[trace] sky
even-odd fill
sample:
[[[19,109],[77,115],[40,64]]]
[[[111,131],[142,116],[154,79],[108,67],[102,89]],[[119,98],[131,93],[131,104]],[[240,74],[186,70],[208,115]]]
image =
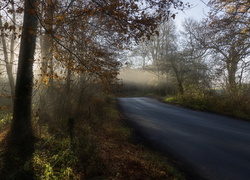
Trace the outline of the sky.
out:
[[[205,5],[210,1],[208,0],[182,0],[185,5],[188,2],[192,5],[190,9],[185,10],[184,12],[180,11],[177,11],[178,13],[175,18],[175,21],[178,29],[182,29],[181,27],[181,23],[183,22],[185,18],[193,18],[197,20],[202,20],[200,19],[205,18],[209,11],[209,7]]]

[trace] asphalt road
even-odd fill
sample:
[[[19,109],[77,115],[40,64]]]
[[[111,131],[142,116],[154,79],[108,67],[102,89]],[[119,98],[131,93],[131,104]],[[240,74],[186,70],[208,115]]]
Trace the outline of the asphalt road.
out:
[[[250,123],[243,121],[210,113],[202,112],[174,106],[160,102],[156,100],[148,98],[141,97],[139,98],[118,98],[117,101],[125,117],[143,137],[151,142],[156,146],[160,147],[163,152],[165,151],[169,153],[191,169],[202,178],[214,180],[250,180]]]

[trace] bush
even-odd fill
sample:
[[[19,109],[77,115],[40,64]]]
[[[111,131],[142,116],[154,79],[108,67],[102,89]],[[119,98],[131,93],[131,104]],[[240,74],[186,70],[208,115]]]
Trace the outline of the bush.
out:
[[[187,107],[193,108],[197,110],[202,110],[220,113],[223,114],[228,115],[239,118],[248,119],[250,120],[250,95],[249,91],[243,90],[245,91],[240,91],[232,93],[216,93],[216,92],[212,90],[206,91],[202,91],[193,89],[182,95],[178,95],[169,97],[165,99],[166,102],[183,105]]]
[[[7,127],[11,122],[12,118],[12,111],[11,113],[9,109],[3,109],[1,110],[0,108],[0,130],[1,130]]]

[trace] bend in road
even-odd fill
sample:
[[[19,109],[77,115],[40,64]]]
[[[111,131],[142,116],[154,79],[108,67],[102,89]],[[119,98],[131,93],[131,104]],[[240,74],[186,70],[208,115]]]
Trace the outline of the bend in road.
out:
[[[118,98],[117,101],[125,117],[135,125],[140,133],[145,138],[152,142],[156,142],[162,149],[169,152],[180,159],[193,169],[202,177],[206,179],[217,180],[250,180],[250,123],[243,121],[210,113],[202,112],[174,106],[160,102],[156,100],[142,97],[143,98]]]

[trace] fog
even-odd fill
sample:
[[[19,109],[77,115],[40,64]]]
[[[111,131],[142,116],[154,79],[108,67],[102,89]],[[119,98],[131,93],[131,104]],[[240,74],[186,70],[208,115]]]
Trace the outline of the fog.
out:
[[[158,77],[152,72],[141,69],[125,68],[123,68],[120,72],[119,76],[118,77],[123,83],[123,87],[121,93],[125,95],[139,96],[150,95],[154,95],[152,94],[163,96],[171,94],[174,94],[176,91],[176,86],[170,81],[171,77],[167,78],[163,74],[158,81]]]
[[[154,74],[147,71],[141,69],[123,68],[120,72],[118,78],[122,80],[124,84],[133,84],[144,85],[157,86],[157,78]]]

